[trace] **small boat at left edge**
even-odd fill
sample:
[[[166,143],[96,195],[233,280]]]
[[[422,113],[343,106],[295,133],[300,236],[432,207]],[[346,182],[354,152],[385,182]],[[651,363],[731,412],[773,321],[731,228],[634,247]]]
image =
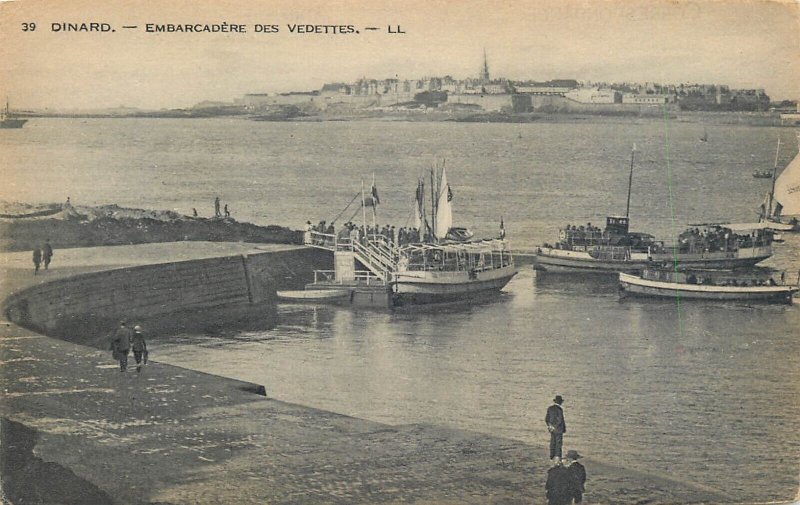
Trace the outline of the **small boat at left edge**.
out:
[[[9,103],[7,98],[6,102],[6,106],[4,110],[0,111],[0,128],[7,129],[18,129],[23,127],[28,120],[15,117],[15,116],[10,113]]]

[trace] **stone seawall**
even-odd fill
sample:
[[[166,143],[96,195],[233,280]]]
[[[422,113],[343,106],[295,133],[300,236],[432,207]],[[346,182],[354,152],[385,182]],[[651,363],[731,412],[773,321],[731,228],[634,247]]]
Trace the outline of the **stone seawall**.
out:
[[[13,294],[5,303],[3,312],[7,320],[49,335],[88,345],[103,346],[103,337],[122,319],[146,323],[149,329],[171,330],[251,322],[269,317],[276,290],[301,287],[312,280],[314,268],[330,268],[330,254],[319,250],[299,248],[297,249],[135,266],[82,274],[39,284]]]

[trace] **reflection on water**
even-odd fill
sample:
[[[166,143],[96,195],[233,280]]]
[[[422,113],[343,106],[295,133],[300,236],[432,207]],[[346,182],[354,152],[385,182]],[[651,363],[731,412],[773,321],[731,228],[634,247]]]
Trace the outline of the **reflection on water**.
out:
[[[306,305],[279,305],[277,327],[263,332],[171,337],[159,341],[153,354],[165,361],[265,384],[269,396],[391,424],[430,422],[545,444],[547,437],[541,418],[554,393],[563,394],[569,429],[565,444],[593,456],[622,465],[685,476],[721,487],[743,498],[788,498],[797,488],[796,472],[770,475],[773,465],[798,465],[800,407],[796,401],[800,385],[799,341],[785,329],[800,327],[799,306],[746,305],[708,302],[694,303],[619,301],[614,279],[600,276],[579,282],[572,276],[536,275],[526,267],[499,297],[479,305],[457,305],[395,312]]]
[[[617,276],[613,274],[587,274],[583,273],[557,274],[537,272],[532,283],[536,294],[560,296],[572,296],[576,295],[589,296],[617,296],[618,290]]]

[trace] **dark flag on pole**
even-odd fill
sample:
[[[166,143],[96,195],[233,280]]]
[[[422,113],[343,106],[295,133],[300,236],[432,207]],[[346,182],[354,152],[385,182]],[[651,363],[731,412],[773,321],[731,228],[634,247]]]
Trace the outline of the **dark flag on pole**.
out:
[[[371,189],[371,194],[365,198],[364,205],[367,207],[374,207],[381,203],[380,202],[377,189],[374,184]]]
[[[500,238],[503,239],[505,238],[506,233],[504,225],[503,217],[501,215],[500,224]]]
[[[373,182],[372,190],[371,188],[372,198],[373,200],[375,205],[380,204],[380,201],[377,189]]]
[[[451,188],[449,184],[448,183],[447,190],[447,200],[448,202],[452,201],[453,197],[453,193]]]

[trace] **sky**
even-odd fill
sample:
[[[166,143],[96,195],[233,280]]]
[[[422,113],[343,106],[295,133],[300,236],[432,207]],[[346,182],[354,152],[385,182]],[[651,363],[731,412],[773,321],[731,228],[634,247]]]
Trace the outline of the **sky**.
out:
[[[770,1],[752,0],[409,0],[397,1],[375,0],[226,0],[162,1],[76,0],[72,1],[0,0],[0,96],[8,96],[14,108],[93,108],[127,106],[151,109],[186,107],[205,100],[230,101],[247,93],[319,89],[326,82],[351,82],[361,77],[414,79],[426,76],[477,77],[486,50],[492,77],[543,80],[558,78],[611,82],[718,83],[738,88],[764,88],[773,99],[800,99],[800,2],[793,0]],[[244,24],[248,33],[146,33],[146,24],[224,23]],[[352,25],[358,34],[301,34],[288,32],[288,24]],[[116,33],[54,32],[51,23],[109,23]],[[279,25],[280,33],[255,33],[255,24]],[[36,30],[23,31],[23,23],[36,23]],[[388,26],[404,34],[389,34]]]

